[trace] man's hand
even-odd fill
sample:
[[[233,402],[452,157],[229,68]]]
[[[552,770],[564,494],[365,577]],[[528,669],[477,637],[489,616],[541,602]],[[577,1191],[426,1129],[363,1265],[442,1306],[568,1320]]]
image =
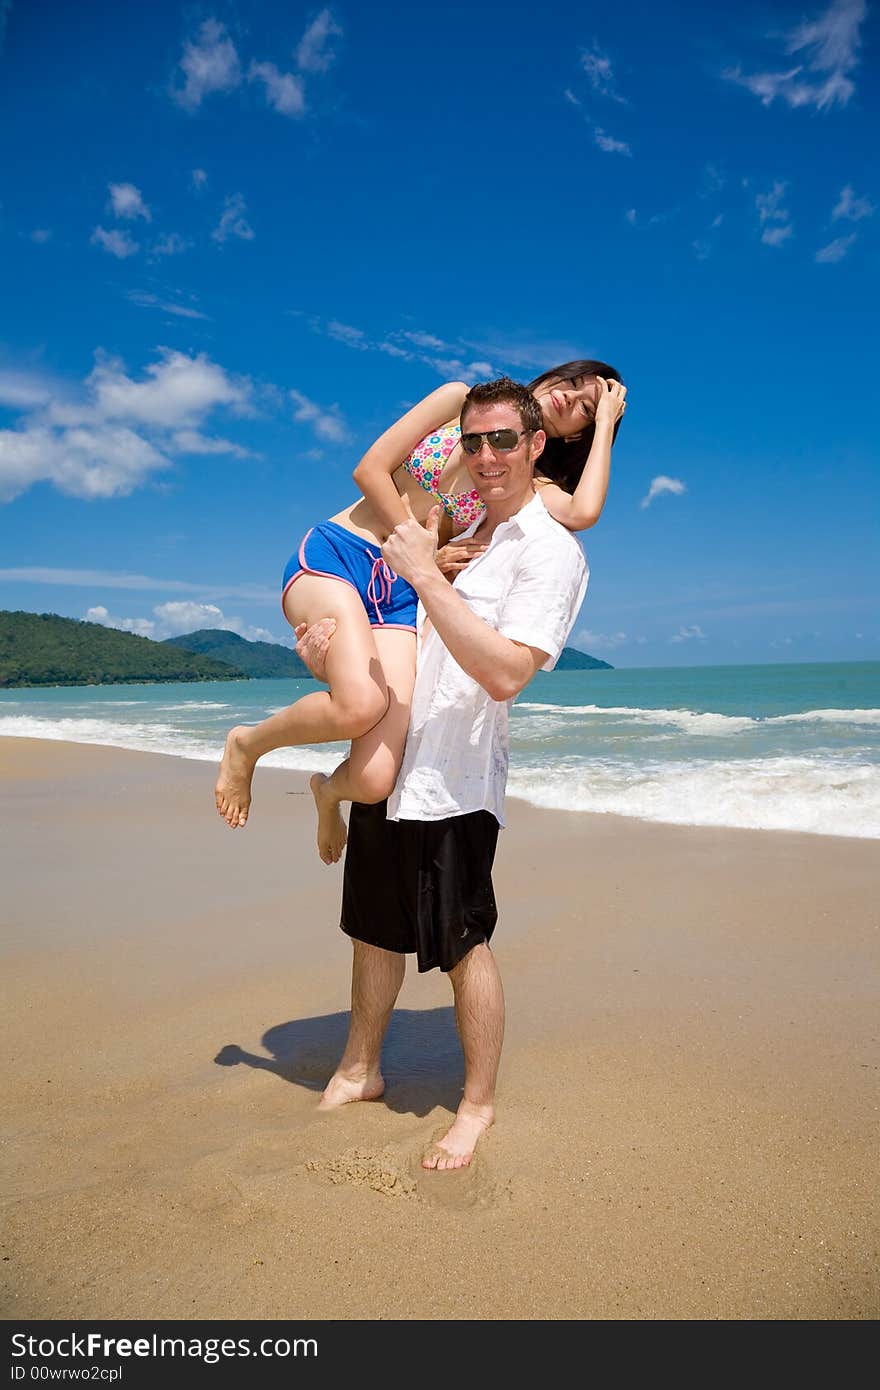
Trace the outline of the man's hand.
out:
[[[294,629],[297,640],[296,653],[303,661],[313,676],[318,680],[326,683],[327,679],[325,670],[327,653],[329,645],[336,628],[336,618],[321,618],[309,627],[303,622]]]
[[[447,579],[451,582],[476,556],[485,552],[488,546],[484,543],[472,537],[467,539],[454,539],[437,551],[436,564]]]
[[[437,569],[436,560],[440,507],[436,506],[431,509],[424,527],[414,518],[408,496],[403,495],[402,499],[407,513],[407,519],[396,526],[382,547],[383,558],[393,571],[418,589],[418,581],[426,576],[436,575]]]

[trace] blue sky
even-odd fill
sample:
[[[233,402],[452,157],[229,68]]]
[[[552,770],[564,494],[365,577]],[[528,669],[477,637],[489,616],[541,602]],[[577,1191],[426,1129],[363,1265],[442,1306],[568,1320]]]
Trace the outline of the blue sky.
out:
[[[289,641],[277,598],[283,566],[303,531],[353,500],[352,468],[378,432],[444,379],[511,373],[523,380],[572,356],[598,356],[617,365],[630,389],[604,516],[584,540],[593,573],[575,643],[619,666],[878,658],[876,402],[878,12],[866,3],[618,4],[610,14],[491,3],[409,7],[340,3],[324,8],[268,0],[200,5],[0,0],[0,115],[8,158],[0,198],[0,606],[95,618],[158,637],[212,624]]]

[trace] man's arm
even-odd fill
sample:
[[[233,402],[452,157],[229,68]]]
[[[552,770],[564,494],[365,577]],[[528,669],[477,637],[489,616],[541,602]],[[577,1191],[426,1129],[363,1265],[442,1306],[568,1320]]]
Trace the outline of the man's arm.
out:
[[[493,700],[503,702],[517,695],[547,661],[548,653],[507,638],[476,616],[457,592],[442,575],[435,564],[439,510],[434,508],[424,528],[412,517],[397,525],[382,550],[388,564],[414,587],[441,641],[462,669],[480,685]]]

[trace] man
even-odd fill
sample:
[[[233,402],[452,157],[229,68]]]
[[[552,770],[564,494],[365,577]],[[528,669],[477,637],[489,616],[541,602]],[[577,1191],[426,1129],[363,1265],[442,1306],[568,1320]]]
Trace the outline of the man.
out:
[[[499,971],[488,945],[497,917],[491,874],[499,826],[503,824],[508,758],[508,718],[512,701],[539,669],[552,669],[574,623],[586,589],[588,569],[576,538],[550,517],[536,492],[533,473],[546,439],[540,405],[526,388],[504,378],[471,388],[461,413],[462,442],[473,483],[485,504],[486,516],[467,531],[487,546],[450,585],[436,566],[437,516],[424,528],[411,517],[395,528],[382,550],[388,565],[412,584],[419,596],[419,654],[406,751],[396,787],[387,804],[351,807],[341,926],[353,939],[352,1011],[347,1047],[321,1102],[325,1108],[381,1096],[380,1046],[404,977],[406,953],[416,952],[420,971],[438,967],[450,975],[465,1063],[464,1094],[451,1129],[423,1159],[424,1168],[466,1168],[481,1136],[493,1122],[495,1088],[504,1029],[504,1001]]]

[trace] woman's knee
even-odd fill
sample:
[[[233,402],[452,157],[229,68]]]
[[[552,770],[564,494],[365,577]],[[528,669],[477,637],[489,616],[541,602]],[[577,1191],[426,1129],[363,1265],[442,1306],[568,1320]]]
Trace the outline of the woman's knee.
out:
[[[353,739],[359,739],[369,733],[387,712],[389,699],[387,690],[370,681],[348,687],[342,692],[330,692],[333,703],[338,712],[340,727],[344,732],[344,736]]]
[[[397,763],[388,756],[382,757],[376,756],[360,769],[353,769],[350,775],[352,799],[363,804],[377,804],[390,796],[395,786],[399,769]]]

